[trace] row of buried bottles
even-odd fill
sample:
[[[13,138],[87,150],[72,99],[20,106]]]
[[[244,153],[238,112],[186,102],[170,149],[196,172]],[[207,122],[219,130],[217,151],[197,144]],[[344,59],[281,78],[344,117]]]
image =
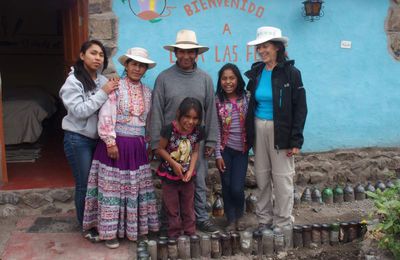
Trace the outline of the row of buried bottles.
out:
[[[174,259],[179,259],[220,258],[224,256],[228,257],[242,253],[247,255],[252,254],[261,260],[263,255],[270,256],[295,248],[318,246],[319,245],[336,245],[340,243],[347,243],[358,239],[362,239],[367,231],[367,224],[364,220],[360,222],[346,222],[329,224],[297,225],[293,227],[289,225],[282,228],[268,229],[261,231],[257,230],[253,232],[249,231],[240,232],[220,233],[211,235],[205,235],[181,236],[176,239],[169,239],[166,237],[161,237],[157,240],[151,240],[147,242],[142,241],[138,243],[137,252],[137,259],[143,260],[148,259],[157,259],[161,260]]]
[[[333,190],[329,187],[325,187],[321,192],[316,186],[311,189],[307,187],[303,192],[300,199],[297,192],[295,190],[295,205],[301,202],[306,202],[304,203],[313,202],[326,203],[326,204],[346,202],[351,202],[355,200],[363,200],[368,198],[366,191],[374,192],[379,189],[379,190],[383,191],[388,188],[392,188],[396,185],[389,179],[385,183],[379,180],[376,182],[375,186],[369,182],[364,187],[360,182],[353,188],[349,183],[342,188],[339,184]],[[399,178],[395,181],[400,183]]]

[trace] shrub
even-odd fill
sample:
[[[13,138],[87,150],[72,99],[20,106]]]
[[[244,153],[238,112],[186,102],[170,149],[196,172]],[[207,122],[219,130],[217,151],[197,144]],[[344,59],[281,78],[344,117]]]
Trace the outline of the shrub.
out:
[[[367,195],[373,199],[376,209],[374,213],[378,216],[380,220],[378,225],[374,228],[373,232],[380,234],[375,237],[382,237],[379,241],[379,247],[387,249],[392,252],[396,259],[400,259],[400,184],[398,181],[393,188],[387,189],[382,192],[379,189],[375,192],[377,193],[367,192]]]

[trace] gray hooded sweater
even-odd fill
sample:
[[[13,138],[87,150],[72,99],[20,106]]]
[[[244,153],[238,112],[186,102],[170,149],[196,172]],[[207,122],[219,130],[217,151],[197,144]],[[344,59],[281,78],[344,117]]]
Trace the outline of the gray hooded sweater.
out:
[[[83,135],[84,136],[95,139],[98,138],[97,128],[98,118],[98,109],[104,104],[108,98],[108,95],[100,88],[107,83],[108,79],[99,73],[95,82],[97,86],[94,90],[87,92],[84,91],[83,85],[74,75],[72,70],[69,75],[64,84],[60,90],[59,94],[67,111],[67,115],[62,119],[62,129]]]

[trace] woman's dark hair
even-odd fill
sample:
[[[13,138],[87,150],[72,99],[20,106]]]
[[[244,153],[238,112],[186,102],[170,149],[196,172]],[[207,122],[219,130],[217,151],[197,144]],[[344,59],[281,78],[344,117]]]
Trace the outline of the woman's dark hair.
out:
[[[79,57],[78,58],[73,67],[74,67],[74,74],[77,79],[82,83],[85,91],[86,92],[90,91],[96,88],[96,85],[94,81],[91,77],[86,69],[85,69],[83,60]],[[104,57],[103,67],[103,71],[107,68],[108,64],[108,60],[105,48],[103,44],[100,41],[96,40],[91,40],[83,43],[79,52],[85,54],[88,49],[93,45],[98,45],[101,49],[103,51]]]
[[[278,41],[268,41],[271,42],[277,49],[278,47],[277,56],[277,63],[281,63],[287,60],[288,59],[286,51],[285,46],[282,42]]]
[[[202,120],[202,111],[203,111],[201,103],[198,99],[190,97],[186,97],[181,103],[179,106],[177,116],[178,121],[192,109],[194,109],[198,116],[199,121],[201,124]]]
[[[235,65],[231,63],[227,63],[220,69],[218,73],[217,90],[216,90],[218,98],[222,101],[226,99],[225,93],[221,85],[221,81],[222,75],[224,71],[229,69],[233,72],[237,79],[237,87],[235,91],[239,98],[240,97],[241,97],[244,91],[245,83],[240,71],[238,67]]]

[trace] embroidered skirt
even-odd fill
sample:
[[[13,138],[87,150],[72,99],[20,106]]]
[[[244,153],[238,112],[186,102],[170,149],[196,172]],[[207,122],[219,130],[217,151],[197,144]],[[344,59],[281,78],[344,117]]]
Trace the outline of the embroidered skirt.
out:
[[[148,234],[148,231],[158,231],[159,227],[158,215],[155,195],[150,165],[147,158],[145,141],[143,137],[131,137],[117,136],[116,141],[119,152],[119,160],[115,161],[107,156],[107,149],[105,144],[102,140],[97,145],[89,175],[83,223],[84,230],[88,230],[94,227],[97,228],[101,239],[106,240],[112,239],[117,237],[122,238],[125,236],[131,240],[136,241],[140,235]]]

